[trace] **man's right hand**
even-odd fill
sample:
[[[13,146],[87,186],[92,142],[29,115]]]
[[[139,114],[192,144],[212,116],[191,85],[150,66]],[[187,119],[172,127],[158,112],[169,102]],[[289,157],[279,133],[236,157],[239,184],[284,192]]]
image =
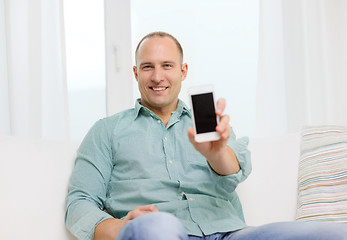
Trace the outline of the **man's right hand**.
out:
[[[156,206],[152,205],[146,205],[144,206],[140,206],[136,208],[132,211],[128,212],[128,213],[124,219],[125,224],[124,225],[130,221],[136,218],[145,214],[153,212],[157,212],[159,211]]]
[[[140,206],[129,212],[123,220],[114,218],[112,219],[108,219],[103,221],[96,226],[94,234],[94,239],[97,240],[116,240],[120,232],[127,223],[138,217],[148,213],[154,212],[158,212],[159,210],[153,205],[146,205],[144,206]]]

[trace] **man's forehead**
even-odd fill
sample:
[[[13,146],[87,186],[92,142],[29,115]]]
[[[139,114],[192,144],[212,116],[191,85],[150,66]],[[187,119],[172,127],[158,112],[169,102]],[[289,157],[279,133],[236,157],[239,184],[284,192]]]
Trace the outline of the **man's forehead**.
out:
[[[173,39],[170,38],[166,36],[165,37],[155,36],[154,37],[148,38],[144,40],[141,44],[139,48],[139,51],[143,50],[145,48],[151,47],[155,47],[159,45],[157,44],[166,44],[164,45],[170,48],[176,48],[178,52],[178,49]]]
[[[142,64],[145,62],[151,62],[155,57],[157,61],[165,62],[171,62],[180,61],[180,53],[174,41],[170,38],[165,36],[166,37],[159,37],[155,36],[157,37],[152,37],[144,40],[139,48],[137,55],[137,59],[138,63]],[[162,54],[157,54],[160,53]]]

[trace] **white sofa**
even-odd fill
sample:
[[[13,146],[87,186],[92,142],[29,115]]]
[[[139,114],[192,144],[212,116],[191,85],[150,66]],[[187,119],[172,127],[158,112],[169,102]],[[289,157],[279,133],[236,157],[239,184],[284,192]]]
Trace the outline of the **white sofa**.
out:
[[[35,140],[0,135],[0,157],[1,161],[0,174],[0,187],[1,191],[0,204],[1,221],[0,226],[0,239],[6,239],[67,240],[76,239],[64,228],[64,199],[67,192],[67,185],[72,169],[78,143],[72,143]],[[297,173],[299,154],[299,146],[300,140],[299,135],[289,135],[275,138],[251,139],[249,147],[252,153],[253,172],[249,178],[237,188],[240,197],[243,205],[246,220],[249,225],[259,225],[272,222],[295,220]]]

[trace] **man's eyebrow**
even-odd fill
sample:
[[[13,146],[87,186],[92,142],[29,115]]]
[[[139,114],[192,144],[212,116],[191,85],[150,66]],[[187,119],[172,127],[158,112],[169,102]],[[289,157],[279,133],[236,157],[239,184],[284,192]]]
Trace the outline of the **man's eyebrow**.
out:
[[[175,61],[165,60],[167,61],[163,61],[162,64],[169,64],[167,63],[171,64],[175,64]],[[140,66],[147,65],[151,65],[154,63],[150,62],[144,62],[140,64]]]
[[[173,61],[165,61],[162,63],[167,64],[165,63],[175,64],[175,62]]]
[[[149,62],[144,62],[140,64],[140,66],[147,65],[151,65],[153,63]]]

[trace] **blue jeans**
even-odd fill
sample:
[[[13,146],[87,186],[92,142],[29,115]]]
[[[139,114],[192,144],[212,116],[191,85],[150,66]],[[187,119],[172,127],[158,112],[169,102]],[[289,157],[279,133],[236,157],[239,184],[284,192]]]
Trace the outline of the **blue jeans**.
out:
[[[150,213],[137,218],[128,223],[123,229],[118,237],[118,240],[203,240],[272,240],[343,240],[347,239],[347,224],[329,223],[318,223],[292,222],[283,222],[268,224],[257,227],[248,227],[237,231],[225,233],[217,233],[210,235],[201,237],[193,236],[188,236],[183,226],[177,218],[170,214],[162,212]]]

